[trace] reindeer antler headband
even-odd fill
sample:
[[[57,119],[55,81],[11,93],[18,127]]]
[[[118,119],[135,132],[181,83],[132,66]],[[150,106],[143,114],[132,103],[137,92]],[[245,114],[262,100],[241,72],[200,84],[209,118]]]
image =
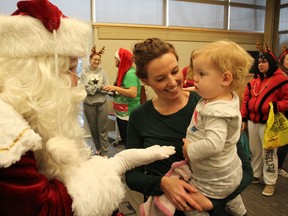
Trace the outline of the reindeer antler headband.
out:
[[[263,50],[263,45],[261,45],[259,41],[257,41],[256,46],[256,47],[259,51],[261,56],[261,53],[266,53],[271,55],[275,60],[276,62],[277,60],[277,59],[273,52],[271,51],[267,44],[268,43],[264,43],[264,48]]]
[[[267,43],[264,43],[264,47],[265,47],[263,50],[263,45],[261,45],[259,41],[257,41],[256,46],[256,47],[260,52],[264,52],[267,53],[271,52],[270,48],[268,47]]]
[[[96,54],[100,56],[103,54],[104,54],[105,50],[105,46],[104,45],[98,53],[96,50],[96,46],[94,45],[91,50],[91,54]]]
[[[279,57],[278,60],[280,61],[283,56],[287,54],[288,54],[288,48],[284,45],[282,45],[282,50],[281,48],[282,52]]]

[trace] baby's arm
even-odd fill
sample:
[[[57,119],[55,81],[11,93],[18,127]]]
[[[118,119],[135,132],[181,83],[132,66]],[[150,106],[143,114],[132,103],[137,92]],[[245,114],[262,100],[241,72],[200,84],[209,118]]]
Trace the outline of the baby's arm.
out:
[[[184,157],[186,161],[189,161],[189,159],[187,151],[188,145],[190,144],[188,140],[185,138],[182,139],[182,140],[184,144],[183,144],[182,148],[182,152]]]
[[[188,205],[188,207],[184,209],[185,211],[195,209],[194,207],[188,204],[191,203],[195,202],[199,205],[200,205],[203,211],[211,210],[213,207],[213,205],[209,199],[199,192],[200,191],[195,192],[195,187],[192,185],[188,185],[190,186],[185,188],[189,195],[186,201]],[[187,150],[188,145],[191,144],[186,138],[184,138],[182,139],[184,144],[182,148],[183,155],[186,161],[189,161]]]

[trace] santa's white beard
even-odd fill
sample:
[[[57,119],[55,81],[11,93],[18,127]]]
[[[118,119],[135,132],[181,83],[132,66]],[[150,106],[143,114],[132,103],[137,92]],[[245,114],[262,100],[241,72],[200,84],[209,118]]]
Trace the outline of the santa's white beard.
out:
[[[78,119],[79,114],[80,110],[81,101],[86,97],[86,93],[83,87],[79,86],[80,87],[61,88],[60,92],[59,104],[57,101],[56,96],[53,100],[53,104],[50,109],[43,110],[42,114],[40,109],[38,113],[32,113],[26,117],[32,128],[34,128],[41,136],[45,142],[49,139],[55,136],[60,135],[68,138],[73,139],[80,137],[83,138],[83,131],[80,126]],[[49,106],[49,104],[43,104],[40,106]],[[60,119],[58,119],[58,110],[60,113]]]
[[[70,76],[65,72],[69,67],[71,57],[59,56],[59,81],[54,70],[54,56],[38,56],[40,57],[20,58],[0,58],[0,95],[1,99],[12,106],[28,123],[33,130],[41,136],[42,140],[42,150],[35,152],[35,155],[39,170],[47,176],[53,178],[59,166],[58,161],[54,162],[46,146],[48,141],[55,137],[59,137],[64,138],[60,143],[58,138],[55,146],[61,145],[77,149],[78,159],[85,160],[91,153],[91,151],[84,142],[84,132],[79,123],[78,118],[81,103],[86,96],[86,92],[83,86],[76,87],[72,87]],[[57,149],[53,152],[61,158],[61,154],[57,154]]]
[[[56,140],[60,142],[52,145],[54,146],[61,145],[70,146],[71,150],[77,148],[79,155],[75,156],[76,160],[75,158],[74,164],[82,161],[87,159],[91,154],[91,150],[84,141],[84,130],[80,127],[79,120],[78,120],[81,102],[82,102],[86,95],[85,89],[81,86],[75,87],[65,88],[61,89],[60,102],[55,109],[51,110],[44,115],[41,116],[44,118],[38,118],[37,124],[33,126],[36,127],[38,132],[43,139],[43,148],[34,153],[35,155],[39,170],[41,172],[49,178],[53,178],[59,174],[61,164],[57,164],[60,162],[55,160],[55,155],[51,157],[51,150],[49,153],[49,147],[47,150],[47,142],[52,139],[53,139],[55,143],[55,137],[62,138]],[[65,161],[65,157],[70,157],[68,152],[68,156],[62,155],[58,155],[63,159],[58,159]],[[57,118],[58,108],[60,113],[60,126]],[[54,148],[53,153],[57,153],[57,149]],[[58,127],[61,126],[61,135]],[[59,150],[60,148],[63,146],[59,146]]]

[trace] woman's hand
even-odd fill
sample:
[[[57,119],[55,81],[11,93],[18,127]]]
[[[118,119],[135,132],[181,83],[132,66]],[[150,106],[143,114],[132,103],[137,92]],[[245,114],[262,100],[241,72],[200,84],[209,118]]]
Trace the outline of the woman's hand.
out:
[[[203,211],[200,205],[194,200],[190,194],[199,194],[197,190],[191,185],[182,180],[175,178],[164,176],[161,180],[161,188],[169,200],[178,210],[183,211],[187,211],[195,209],[199,211]]]
[[[117,92],[123,96],[126,97],[131,98],[135,98],[137,95],[137,87],[133,86],[132,86],[128,88],[123,88],[118,86],[110,85],[106,85],[108,86],[104,86],[103,89],[107,91],[113,91]]]
[[[117,91],[116,87],[117,89],[117,86],[111,85],[107,85],[103,87],[103,90],[108,91]]]
[[[246,122],[242,122],[241,127],[241,131],[242,133],[245,129],[247,124]]]

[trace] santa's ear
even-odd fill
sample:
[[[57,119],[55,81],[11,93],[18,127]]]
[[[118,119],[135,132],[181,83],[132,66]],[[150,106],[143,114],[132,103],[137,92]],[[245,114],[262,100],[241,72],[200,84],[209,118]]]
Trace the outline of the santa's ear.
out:
[[[227,71],[223,73],[222,78],[222,85],[224,86],[228,86],[232,83],[233,79],[233,76],[231,72],[229,71]]]

